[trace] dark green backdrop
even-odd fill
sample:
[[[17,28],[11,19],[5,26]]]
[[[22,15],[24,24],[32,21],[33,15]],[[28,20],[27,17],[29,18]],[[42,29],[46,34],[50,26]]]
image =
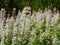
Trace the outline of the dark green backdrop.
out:
[[[47,7],[51,8],[55,6],[58,8],[56,9],[60,9],[60,0],[0,0],[0,8],[5,8],[8,13],[12,12],[12,10],[14,7],[18,9],[16,10],[20,9],[21,11],[25,6],[29,6],[33,9],[31,10],[35,9],[33,10],[38,10],[38,8],[44,9],[45,8],[49,8]]]

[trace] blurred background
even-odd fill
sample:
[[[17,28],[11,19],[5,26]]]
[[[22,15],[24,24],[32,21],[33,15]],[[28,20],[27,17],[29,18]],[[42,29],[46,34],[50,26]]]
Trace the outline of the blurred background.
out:
[[[60,9],[60,0],[0,0],[0,10],[2,8],[6,8],[4,9],[8,12],[6,13],[12,13],[13,8],[16,8],[18,12],[19,8],[21,11],[25,6],[29,6],[33,9],[31,10],[34,10],[38,11],[39,8],[45,10],[43,9],[48,8],[53,9],[51,8],[56,7],[59,11]]]

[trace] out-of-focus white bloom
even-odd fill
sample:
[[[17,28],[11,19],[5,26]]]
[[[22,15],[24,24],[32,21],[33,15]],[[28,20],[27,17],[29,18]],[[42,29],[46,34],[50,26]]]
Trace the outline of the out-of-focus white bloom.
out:
[[[16,43],[16,37],[13,37],[12,41],[12,45],[15,45]]]
[[[22,14],[24,14],[29,18],[31,15],[31,8],[30,7],[26,7],[22,10]]]
[[[36,30],[33,28],[30,34],[31,36],[29,39],[29,43],[27,44],[31,45],[35,45],[34,44],[36,37]]]
[[[41,32],[40,39],[41,42],[44,40],[48,37],[49,33],[46,34],[46,32],[42,33]]]
[[[56,35],[55,35],[51,38],[53,38],[52,43],[52,45],[58,45],[59,41]]]
[[[19,9],[17,19],[16,20],[20,19],[21,17],[21,13]]]

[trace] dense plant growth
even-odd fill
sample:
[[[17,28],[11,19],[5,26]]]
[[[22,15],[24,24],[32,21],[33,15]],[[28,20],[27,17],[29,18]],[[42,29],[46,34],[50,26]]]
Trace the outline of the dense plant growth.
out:
[[[3,8],[0,12],[0,45],[60,45],[60,19],[59,15],[60,15],[58,12],[53,14],[49,8],[49,10],[45,10],[42,14],[42,10],[41,10],[37,12],[32,12],[32,15],[30,14],[31,12],[30,11],[30,7],[25,7],[22,11],[21,13],[19,9],[19,11],[17,17],[16,15],[16,19],[14,19],[13,15],[10,19],[9,15],[9,13],[7,19],[5,19],[4,14],[5,16],[5,11]]]

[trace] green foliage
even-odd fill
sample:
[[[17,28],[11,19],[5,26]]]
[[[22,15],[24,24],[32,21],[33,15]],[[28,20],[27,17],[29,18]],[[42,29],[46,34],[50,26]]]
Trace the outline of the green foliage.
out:
[[[60,7],[60,0],[1,0],[0,3],[0,8],[2,8],[2,7],[6,9],[8,13],[11,12],[12,12],[12,10],[14,7],[18,9],[16,10],[21,9],[22,10],[25,6],[29,6],[33,9],[37,11],[39,7],[40,8],[43,9],[47,8],[51,8],[52,5],[52,7],[55,6],[59,9]]]

